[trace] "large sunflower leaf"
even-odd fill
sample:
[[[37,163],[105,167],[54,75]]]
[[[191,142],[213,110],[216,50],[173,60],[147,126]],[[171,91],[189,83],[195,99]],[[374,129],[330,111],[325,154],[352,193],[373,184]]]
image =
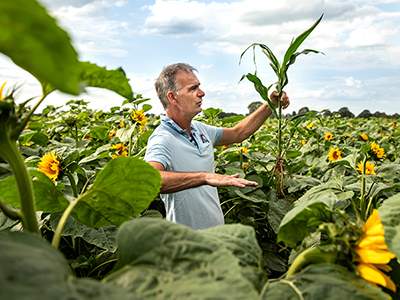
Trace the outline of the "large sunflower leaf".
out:
[[[98,174],[91,188],[80,198],[78,203],[74,210],[74,215],[78,220],[86,225],[93,227],[100,227],[110,225],[119,225],[126,221],[138,216],[142,211],[148,207],[151,202],[157,195],[159,191],[161,183],[161,178],[159,172],[141,159],[129,157],[121,157],[110,161]]]
[[[278,240],[283,242],[292,247],[302,240],[323,222],[330,220],[331,212],[336,204],[345,199],[353,193],[342,194],[342,183],[334,178],[328,182],[312,188],[294,203],[294,207],[283,218],[280,225],[278,235]]]
[[[17,232],[0,232],[0,263],[1,267],[0,278],[0,299],[37,300],[69,299],[84,300],[106,300],[104,299],[117,300],[134,299],[125,290],[90,279],[77,279],[72,276],[68,263],[62,254],[41,238],[32,234]]]
[[[254,236],[254,231],[241,225],[229,227],[226,231],[223,225],[210,231],[196,231],[184,226],[168,222],[164,220],[148,218],[141,218],[123,224],[118,233],[117,238],[119,259],[117,267],[118,271],[104,279],[115,284],[128,289],[136,296],[142,299],[257,299],[257,293],[251,282],[242,275],[242,268],[254,261],[253,258],[246,258],[244,253],[239,253],[240,245],[233,245],[239,236],[253,244]],[[228,233],[233,234],[233,238],[229,241]],[[223,234],[224,238],[216,238]]]
[[[318,299],[341,300],[345,299],[360,300],[387,300],[391,298],[379,288],[358,277],[340,265],[328,264],[315,264],[306,268],[301,272],[289,278],[276,281],[272,283],[268,283],[260,299],[268,300],[311,299]]]
[[[38,211],[49,212],[62,212],[68,205],[68,201],[47,176],[36,170],[31,169],[29,171],[32,178],[36,208]],[[20,208],[20,200],[15,176],[9,176],[0,180],[0,201],[8,204],[16,208]]]
[[[66,32],[58,26],[55,20],[47,13],[46,9],[35,0],[15,0],[11,1],[0,1],[0,27],[2,30],[0,36],[0,52],[8,56],[13,62],[33,75],[42,83],[46,82],[50,84],[61,91],[75,95],[79,94],[79,76],[80,68],[76,52],[71,43],[70,38]]]
[[[378,209],[381,220],[384,227],[385,236],[385,240],[389,248],[392,252],[396,254],[397,258],[400,258],[400,194],[396,194],[383,202],[382,206]]]
[[[133,99],[133,94],[132,89],[129,83],[129,79],[127,78],[125,73],[122,68],[118,68],[114,70],[108,70],[104,67],[96,66],[98,65],[88,62],[81,62],[81,80],[86,86],[103,88],[111,90],[124,97],[128,99]]]

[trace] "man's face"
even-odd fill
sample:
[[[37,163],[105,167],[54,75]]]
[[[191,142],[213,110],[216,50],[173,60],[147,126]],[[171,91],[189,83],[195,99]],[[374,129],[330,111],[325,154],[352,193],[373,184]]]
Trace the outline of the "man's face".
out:
[[[176,75],[176,85],[177,89],[176,96],[176,103],[180,111],[184,113],[193,117],[202,111],[201,104],[202,106],[202,98],[205,94],[200,88],[200,83],[196,75],[190,72],[178,71]]]

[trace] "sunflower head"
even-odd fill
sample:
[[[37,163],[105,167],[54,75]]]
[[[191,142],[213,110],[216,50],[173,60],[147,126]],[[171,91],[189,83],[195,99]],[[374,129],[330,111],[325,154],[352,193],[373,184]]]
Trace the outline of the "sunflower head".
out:
[[[324,140],[327,141],[331,141],[333,138],[333,134],[330,132],[325,132],[324,136]]]
[[[379,149],[380,147],[377,143],[373,142],[371,144],[370,142],[370,147],[373,152]]]
[[[54,182],[56,181],[58,177],[61,170],[60,163],[60,162],[55,152],[56,151],[52,151],[47,153],[43,156],[38,164],[38,170],[43,173],[48,177]]]
[[[243,146],[242,148],[241,146],[240,152],[243,154],[248,154],[249,151],[248,148]]]
[[[310,130],[314,128],[315,126],[314,122],[309,122],[306,126],[306,128]]]
[[[119,157],[127,157],[128,155],[128,149],[123,143],[119,143],[114,145],[110,148],[115,151],[114,152],[112,155],[112,157],[113,159]]]
[[[365,174],[368,175],[376,175],[375,170],[375,164],[371,162],[367,161],[365,167]],[[363,162],[359,162],[357,166],[357,170],[358,170],[360,174],[363,174]]]
[[[396,286],[389,276],[386,275],[383,271],[387,272],[391,270],[390,266],[387,265],[391,259],[396,258],[395,254],[389,251],[384,238],[384,228],[379,215],[378,210],[374,209],[372,213],[363,226],[363,233],[361,237],[358,241],[355,249],[357,264],[356,270],[359,276],[372,283],[383,286],[395,292],[396,290]]]
[[[148,119],[146,115],[145,116],[144,110],[134,110],[131,115],[132,120],[139,124],[141,128],[145,127],[146,123],[147,125]]]
[[[111,129],[108,133],[108,138],[111,139],[116,135],[116,130],[115,129]]]
[[[368,139],[368,135],[366,133],[362,133],[361,135],[360,133],[360,139],[363,141],[367,141]]]
[[[382,159],[384,157],[385,153],[384,148],[380,147],[375,151],[374,152],[374,153],[378,159]]]
[[[331,147],[328,154],[328,160],[331,161],[336,161],[342,159],[342,154],[341,150],[337,147]]]

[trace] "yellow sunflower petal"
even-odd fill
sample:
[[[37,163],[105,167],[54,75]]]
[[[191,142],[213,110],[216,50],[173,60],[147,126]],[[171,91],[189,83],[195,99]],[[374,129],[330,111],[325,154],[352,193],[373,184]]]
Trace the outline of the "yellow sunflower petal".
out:
[[[3,100],[4,99],[3,92],[4,89],[6,84],[6,80],[0,87],[0,100]]]
[[[382,249],[378,249],[362,248],[357,247],[355,250],[359,257],[360,261],[364,263],[381,264],[387,264],[392,258],[396,257],[395,254],[394,254],[387,250]]]
[[[374,248],[378,247],[378,249],[387,249],[385,242],[384,236],[382,235],[373,235],[371,236],[367,235],[361,239],[358,245],[358,247],[363,248]],[[385,246],[384,247],[384,248],[381,247]]]
[[[381,224],[381,222],[378,210],[376,209],[374,209],[371,214],[366,221],[364,226],[364,230],[368,230],[371,227],[376,225]]]
[[[362,264],[364,263],[357,265],[356,270],[357,268],[357,273],[363,278],[368,281],[385,287],[395,292],[396,291],[396,287],[393,281],[388,276],[372,265],[370,264]]]

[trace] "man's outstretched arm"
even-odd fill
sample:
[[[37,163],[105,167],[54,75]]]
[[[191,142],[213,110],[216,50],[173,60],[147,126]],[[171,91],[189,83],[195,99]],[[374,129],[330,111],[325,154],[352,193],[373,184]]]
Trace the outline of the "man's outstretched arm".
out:
[[[224,128],[221,140],[219,141],[218,145],[227,145],[235,143],[239,143],[251,136],[255,131],[259,129],[266,119],[270,116],[272,112],[269,107],[267,103],[264,103],[255,111],[249,115],[232,128]],[[282,107],[285,108],[289,105],[289,99],[284,91],[281,99]],[[276,92],[272,92],[270,96],[271,100],[276,104],[278,100],[278,96]]]
[[[216,187],[229,186],[234,186],[242,188],[252,186],[257,186],[257,182],[251,181],[241,178],[240,179],[238,174],[234,175],[225,175],[213,173],[203,172],[180,172],[166,171],[161,163],[149,161],[151,162],[147,162],[160,172],[162,178],[161,193],[171,193],[203,185],[208,185]]]

